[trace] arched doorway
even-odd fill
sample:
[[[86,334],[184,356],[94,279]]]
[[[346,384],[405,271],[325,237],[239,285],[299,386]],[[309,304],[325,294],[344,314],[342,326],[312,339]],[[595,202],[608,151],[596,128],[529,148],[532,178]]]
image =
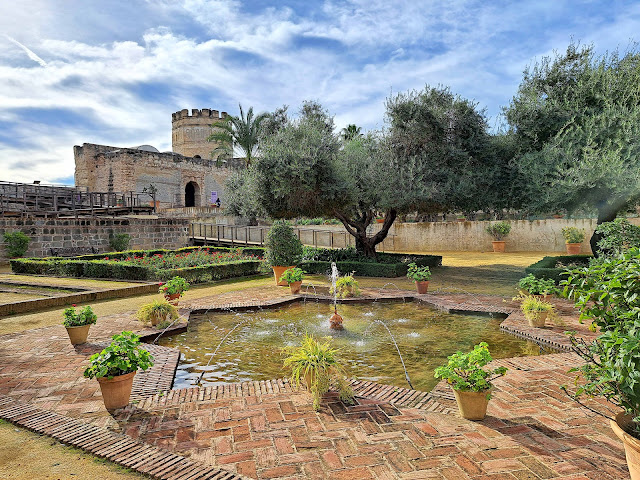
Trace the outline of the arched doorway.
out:
[[[186,184],[185,189],[185,207],[191,207],[198,206],[200,202],[199,203],[200,197],[200,189],[197,183],[193,181],[191,181]]]

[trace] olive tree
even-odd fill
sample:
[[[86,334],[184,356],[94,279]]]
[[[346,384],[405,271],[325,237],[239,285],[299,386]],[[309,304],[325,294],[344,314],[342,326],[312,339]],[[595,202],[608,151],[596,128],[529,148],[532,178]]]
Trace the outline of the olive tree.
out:
[[[551,211],[559,209],[597,211],[597,224],[612,221],[620,211],[638,201],[640,190],[640,55],[633,49],[621,56],[616,52],[597,56],[591,47],[582,47],[571,44],[567,51],[552,58],[545,58],[526,70],[517,94],[505,111],[506,117],[519,143],[515,163],[527,181],[525,196],[527,205],[537,211]],[[598,233],[591,238],[591,249],[597,254]]]

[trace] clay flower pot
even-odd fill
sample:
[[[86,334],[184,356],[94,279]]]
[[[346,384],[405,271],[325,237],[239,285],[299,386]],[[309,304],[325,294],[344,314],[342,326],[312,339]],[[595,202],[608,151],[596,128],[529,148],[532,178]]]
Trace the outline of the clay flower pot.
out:
[[[283,281],[280,280],[280,278],[284,272],[288,269],[295,268],[295,266],[273,266],[272,268],[274,273],[274,277],[276,282],[276,285],[281,286],[287,286],[288,284],[287,282]]]
[[[479,392],[453,390],[459,410],[462,417],[469,420],[481,420],[485,418],[487,408],[489,400],[487,398],[491,390],[490,389]]]
[[[631,416],[625,414],[625,412],[620,412],[616,417],[615,421],[611,419],[610,425],[615,434],[623,441],[627,461],[627,465],[630,473],[631,480],[640,480],[640,440],[631,435],[625,431],[631,423]]]
[[[87,339],[90,327],[90,323],[86,325],[79,326],[73,327],[65,327],[72,345],[76,345],[85,343]]]
[[[416,281],[415,283],[417,290],[418,294],[426,294],[428,290],[429,281],[425,281]]]
[[[493,251],[495,253],[504,253],[505,251],[505,241],[492,241]]]
[[[105,377],[97,378],[102,393],[104,404],[107,410],[111,410],[124,407],[129,404],[129,400],[133,382],[136,372],[132,372],[127,374],[116,376],[111,379]]]
[[[577,255],[581,253],[581,243],[566,243],[566,250],[568,255]]]
[[[297,281],[289,284],[290,289],[292,294],[296,294],[300,292],[302,283],[302,281]]]
[[[175,306],[179,305],[178,304],[178,301],[181,295],[180,293],[175,293],[177,294],[170,294],[164,295],[165,299],[170,303]]]
[[[544,311],[542,312],[538,312],[536,316],[532,318],[527,318],[527,320],[530,326],[538,328],[541,328],[545,326],[545,323],[548,316],[549,311]]]

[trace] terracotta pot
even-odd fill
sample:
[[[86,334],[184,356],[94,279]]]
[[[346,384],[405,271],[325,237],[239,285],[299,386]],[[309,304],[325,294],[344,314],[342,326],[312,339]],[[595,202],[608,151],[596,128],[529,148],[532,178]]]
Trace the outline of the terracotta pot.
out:
[[[615,421],[611,419],[610,425],[615,434],[623,441],[627,461],[627,465],[630,473],[631,480],[640,480],[640,440],[631,435],[626,431],[629,427],[632,421],[630,415],[625,414],[625,412],[620,412],[616,417]]]
[[[504,253],[505,251],[505,241],[492,241],[493,251],[495,253]]]
[[[384,223],[384,219],[382,218],[376,218],[376,222],[382,224],[380,223]]]
[[[281,286],[288,286],[288,283],[284,281],[281,281],[280,278],[284,272],[285,271],[289,269],[295,268],[295,266],[273,266],[272,268],[274,273],[274,277],[276,282],[276,285]]]
[[[416,281],[415,283],[417,290],[418,294],[426,294],[428,290],[429,281]]]
[[[76,345],[85,343],[87,339],[90,327],[90,323],[86,325],[73,327],[65,327],[72,345]]]
[[[548,316],[549,311],[545,311],[543,312],[538,312],[538,314],[533,318],[527,318],[527,320],[530,326],[538,328],[541,328],[545,326],[545,323]]]
[[[97,378],[101,389],[104,404],[107,410],[111,410],[124,407],[129,404],[129,400],[133,382],[136,372],[132,372],[127,374],[116,376],[111,379],[105,377],[101,378]]]
[[[178,304],[178,301],[181,295],[180,293],[175,293],[177,294],[164,295],[165,299],[170,303],[175,306],[179,305]]]
[[[566,243],[566,251],[568,255],[577,255],[581,253],[581,243]]]
[[[469,420],[481,420],[485,418],[487,408],[489,400],[487,398],[491,390],[490,389],[479,392],[463,391],[454,390],[454,394],[458,405],[459,411],[462,417]]]
[[[300,292],[302,283],[302,281],[297,281],[289,284],[290,289],[292,294],[296,294]]]

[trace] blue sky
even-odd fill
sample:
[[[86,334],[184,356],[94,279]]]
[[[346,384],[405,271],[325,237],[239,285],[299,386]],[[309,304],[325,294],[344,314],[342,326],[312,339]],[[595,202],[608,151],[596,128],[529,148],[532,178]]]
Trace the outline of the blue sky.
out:
[[[338,128],[354,122],[366,130],[384,126],[384,100],[391,94],[432,85],[447,85],[456,93],[476,101],[487,113],[492,128],[501,123],[500,112],[515,93],[525,67],[534,60],[564,49],[572,39],[594,45],[599,53],[618,48],[625,51],[640,35],[640,1],[631,1],[409,1],[360,0],[311,2],[298,0],[270,1],[196,0],[111,0],[107,3],[83,0],[24,0],[0,4],[0,180],[73,183],[73,146],[85,142],[121,146],[151,144],[163,151],[171,149],[171,113],[186,108],[211,108],[238,114],[238,102],[257,111],[271,111],[286,103],[294,113],[304,99],[317,100],[334,114]]]

